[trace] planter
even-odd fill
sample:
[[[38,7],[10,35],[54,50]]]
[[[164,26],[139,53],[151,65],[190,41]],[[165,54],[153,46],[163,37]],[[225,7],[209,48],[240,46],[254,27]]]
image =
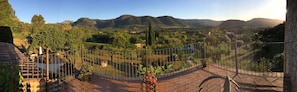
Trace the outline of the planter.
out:
[[[206,60],[201,60],[202,64],[203,67],[207,67],[208,61]]]

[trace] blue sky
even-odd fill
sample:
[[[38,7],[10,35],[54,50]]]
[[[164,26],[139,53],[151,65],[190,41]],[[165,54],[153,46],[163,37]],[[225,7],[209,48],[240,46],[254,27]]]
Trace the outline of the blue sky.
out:
[[[176,18],[189,19],[207,19],[220,20],[235,19],[248,20],[254,18],[265,18],[280,19],[284,20],[286,11],[286,0],[8,0],[16,12],[17,17],[22,21],[30,23],[31,19],[34,14],[41,14],[45,19],[46,23],[54,23],[61,22],[65,20],[70,20],[75,21],[82,17],[86,17],[94,19],[110,19],[118,17],[124,14],[128,14],[138,16],[145,16],[147,15],[156,17],[161,16],[167,15],[172,16]]]

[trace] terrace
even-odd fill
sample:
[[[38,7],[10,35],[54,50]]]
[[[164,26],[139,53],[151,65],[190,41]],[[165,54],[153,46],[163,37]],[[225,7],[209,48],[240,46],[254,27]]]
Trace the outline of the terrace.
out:
[[[30,61],[16,48],[12,44],[6,43],[0,43],[1,47],[1,62],[7,61],[11,63],[15,63],[19,64],[20,70],[24,78],[24,82],[35,86],[31,86],[32,91],[73,91],[85,91],[104,92],[109,91],[113,92],[120,91],[143,91],[144,89],[142,78],[143,75],[139,72],[138,64],[141,63],[143,56],[137,57],[137,55],[129,55],[125,52],[113,52],[112,57],[110,57],[110,52],[106,51],[81,51],[78,57],[72,52],[62,52],[62,54],[49,54],[40,56],[33,62],[45,63],[43,59],[51,60],[51,64],[59,63],[62,59],[65,65],[57,68],[57,66],[49,66],[48,70],[52,67],[56,67],[58,72],[48,72],[43,68],[37,67],[36,63],[29,64]],[[283,84],[284,77],[282,72],[260,71],[254,71],[243,69],[239,69],[237,75],[235,69],[222,63],[235,63],[231,60],[224,60],[227,62],[216,63],[211,61],[207,63],[207,67],[203,67],[200,61],[203,57],[199,55],[201,48],[199,44],[193,45],[197,51],[182,51],[184,53],[184,58],[174,60],[169,58],[171,52],[179,54],[181,51],[175,52],[172,49],[158,50],[153,51],[154,56],[148,58],[146,62],[151,62],[153,65],[155,61],[150,61],[148,60],[156,60],[159,62],[154,66],[164,66],[172,64],[174,68],[169,71],[165,71],[168,69],[165,69],[160,72],[156,72],[158,80],[157,89],[160,92],[176,91],[177,92],[188,92],[199,91],[203,92],[208,91],[222,91],[227,89],[224,86],[225,78],[229,77],[235,81],[239,85],[238,89],[241,91],[255,91],[259,92],[274,91],[284,91]],[[77,78],[76,67],[85,64],[90,65],[93,69],[92,73],[88,81],[82,81]],[[95,63],[105,59],[108,62],[106,67],[100,66],[100,63]],[[236,85],[231,84],[231,90],[236,91]],[[15,59],[15,57],[19,57],[19,59]],[[192,65],[188,63],[192,61]],[[36,87],[36,89],[32,88]]]

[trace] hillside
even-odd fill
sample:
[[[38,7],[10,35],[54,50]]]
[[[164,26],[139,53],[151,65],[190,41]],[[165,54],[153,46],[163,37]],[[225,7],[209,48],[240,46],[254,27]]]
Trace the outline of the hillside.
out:
[[[223,22],[221,21],[217,21],[206,19],[180,19],[180,21],[181,21],[188,25],[188,27],[195,28],[202,28],[200,29],[206,28],[215,27],[221,24]]]
[[[170,16],[154,17],[148,16],[144,16],[138,17],[130,15],[123,15],[119,17],[114,19],[106,20],[102,20],[85,18],[81,18],[76,21],[71,25],[76,26],[84,26],[102,28],[123,28],[146,27],[150,21],[157,27],[163,27],[161,28],[171,27],[175,27],[179,28],[187,26],[183,23],[183,22]]]
[[[251,20],[248,21],[236,20],[216,21],[207,19],[181,19],[175,18],[171,16],[161,16],[159,17],[145,16],[121,15],[123,16],[118,17],[114,19],[104,20],[97,19],[81,18],[71,24],[74,26],[81,26],[99,28],[97,29],[106,28],[124,28],[128,29],[139,28],[143,28],[147,27],[148,23],[151,21],[153,25],[157,28],[188,28],[205,29],[209,28],[216,27],[227,29],[233,28],[230,30],[239,30],[249,28],[270,27],[277,25],[283,22],[284,21],[279,20],[262,18],[255,18]]]
[[[247,21],[237,20],[228,20],[224,21],[219,25],[217,27],[225,30],[239,33],[245,32],[252,29],[260,28],[264,28],[271,27],[275,26],[284,22],[285,21],[273,19],[259,18],[255,18]]]
[[[247,24],[249,24],[256,27],[271,27],[275,26],[284,22],[285,21],[275,19],[271,19],[261,18],[256,18],[252,19],[248,21],[247,20]]]

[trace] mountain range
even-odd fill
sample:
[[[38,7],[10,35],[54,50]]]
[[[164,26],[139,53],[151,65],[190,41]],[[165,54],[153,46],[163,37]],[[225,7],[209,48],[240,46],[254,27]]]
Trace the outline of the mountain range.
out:
[[[152,22],[153,26],[157,28],[194,28],[201,29],[217,27],[222,28],[234,28],[238,27],[243,28],[253,28],[268,27],[272,27],[284,22],[281,20],[274,19],[260,18],[255,18],[247,21],[239,20],[234,20],[218,21],[207,19],[183,19],[175,18],[171,16],[162,16],[158,17],[146,16],[123,15],[119,17],[118,18],[105,20],[95,19],[85,18],[81,18],[71,24],[74,26],[78,26],[91,27],[100,29],[103,28],[129,28],[127,29],[136,28],[144,28],[148,26],[149,22]]]

